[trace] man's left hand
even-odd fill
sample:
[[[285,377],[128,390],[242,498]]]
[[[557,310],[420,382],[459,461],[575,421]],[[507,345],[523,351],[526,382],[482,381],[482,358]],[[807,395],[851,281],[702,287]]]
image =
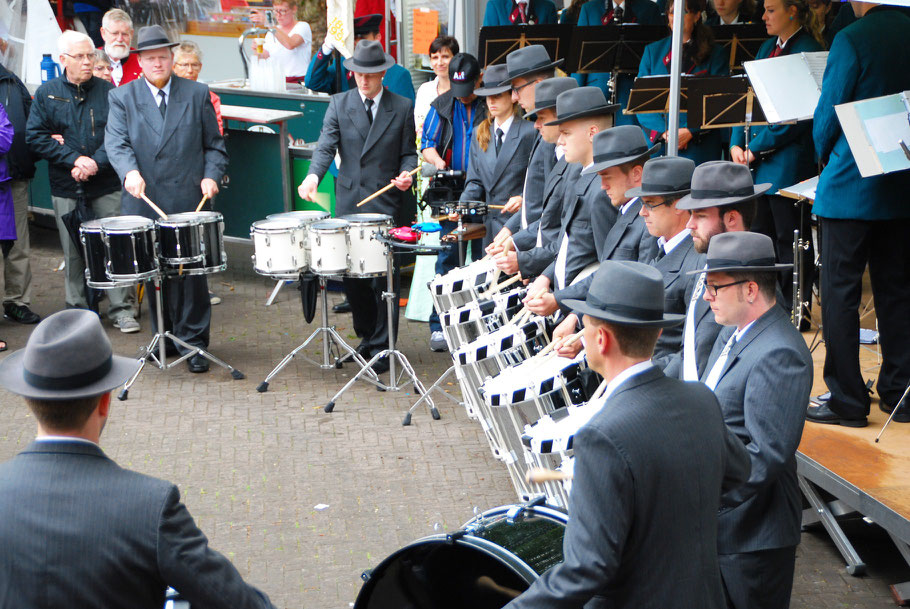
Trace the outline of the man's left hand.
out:
[[[410,188],[413,182],[412,177],[408,172],[404,171],[391,181],[399,190],[404,191]]]
[[[494,258],[494,262],[499,269],[508,274],[513,275],[518,272],[517,254],[513,251],[509,251],[498,254]]]
[[[98,171],[98,165],[93,159],[87,156],[80,156],[74,161],[74,166],[89,176],[95,175]]]
[[[84,182],[88,180],[90,176],[77,166],[74,166],[71,171],[71,175],[75,181],[80,182]]]
[[[204,178],[200,183],[202,194],[212,200],[219,191],[216,181],[210,178]]]
[[[526,304],[527,308],[532,312],[540,316],[545,316],[550,315],[556,311],[558,307],[554,294],[549,291],[538,297],[528,300]]]

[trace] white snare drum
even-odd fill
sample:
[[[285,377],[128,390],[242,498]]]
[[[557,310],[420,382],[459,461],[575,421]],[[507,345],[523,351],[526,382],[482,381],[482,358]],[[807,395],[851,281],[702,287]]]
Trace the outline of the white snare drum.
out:
[[[316,274],[326,276],[337,276],[344,275],[347,269],[348,252],[347,247],[347,233],[349,224],[346,220],[330,218],[313,223],[307,226],[307,241],[309,268]]]
[[[528,345],[531,350],[536,346],[542,346],[545,339],[545,322],[543,318],[538,317],[520,326],[511,325],[505,326],[478,338],[474,341],[455,350],[452,354],[454,361],[463,366],[476,363],[501,354],[507,353],[520,346]]]
[[[498,272],[494,262],[492,258],[473,262],[463,267],[456,268],[444,275],[438,275],[428,283],[436,311],[440,315],[451,308],[464,305],[477,299],[478,292],[490,286],[494,277]]]
[[[374,238],[377,232],[387,237],[392,225],[392,219],[389,215],[374,213],[362,213],[343,216],[341,219],[349,222],[348,233],[348,250],[347,275],[351,277],[364,278],[386,275],[388,271],[388,259],[389,253],[385,244]]]
[[[296,278],[306,267],[305,229],[300,222],[292,219],[267,219],[254,222],[251,227],[251,237],[254,246],[253,265],[256,272],[263,275],[282,278]]]
[[[303,226],[307,226],[315,222],[329,218],[330,214],[327,212],[319,210],[296,210],[294,211],[277,213],[266,216],[267,220],[279,219],[283,220],[288,219],[296,221]]]
[[[528,291],[524,288],[517,288],[509,292],[500,292],[487,299],[477,300],[462,306],[451,309],[439,316],[440,323],[447,338],[457,347],[471,342],[484,335],[501,327],[506,324],[510,317],[516,314],[522,306],[522,300]]]
[[[544,397],[564,389],[568,391],[572,383],[577,380],[580,372],[588,367],[584,351],[571,360],[557,356],[530,359],[486,381],[481,389],[486,403],[492,407],[503,407]]]
[[[522,438],[524,445],[529,448],[531,452],[538,454],[549,454],[569,451],[573,449],[574,435],[599,411],[602,404],[600,400],[577,405],[570,405],[565,408],[561,408],[543,417],[533,424],[526,426]]]

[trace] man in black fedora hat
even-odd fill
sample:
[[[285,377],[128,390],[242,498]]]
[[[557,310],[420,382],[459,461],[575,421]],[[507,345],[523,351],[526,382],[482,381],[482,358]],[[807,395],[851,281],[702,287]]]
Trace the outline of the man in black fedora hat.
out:
[[[381,82],[386,71],[395,61],[383,51],[380,42],[363,41],[356,48],[353,56],[344,62],[344,67],[355,74],[357,88],[333,95],[330,99],[319,140],[307,175],[297,190],[302,199],[314,201],[317,187],[337,154],[340,158],[339,174],[335,181],[336,199],[335,212],[337,216],[367,212],[386,214],[399,223],[409,220],[403,217],[403,194],[410,189],[413,180],[409,174],[417,165],[413,102],[384,88]],[[386,287],[386,277],[367,279],[345,277],[344,282],[345,292],[352,309],[354,330],[363,338],[357,350],[368,359],[388,346],[389,331],[397,334],[398,316],[397,295],[394,308],[393,328],[389,328],[382,294]],[[395,187],[360,207],[356,204],[392,182]],[[374,364],[374,370],[384,371],[388,365],[386,357]],[[395,292],[399,291],[396,271]]]
[[[219,190],[218,186],[227,168],[228,158],[207,85],[173,75],[173,47],[178,44],[170,41],[161,25],[142,27],[138,33],[136,49],[144,77],[112,90],[109,95],[110,111],[105,133],[105,146],[109,160],[122,181],[122,213],[157,219],[157,215],[141,198],[143,194],[168,214],[194,211],[203,196],[207,197],[206,209],[211,209],[211,202]],[[163,279],[164,312],[164,328],[191,345],[207,349],[210,335],[211,306],[206,275],[192,275]],[[189,371],[197,373],[209,371],[208,359],[197,353],[187,360]],[[179,345],[175,349],[182,354],[188,353],[186,347]],[[157,326],[157,316],[152,314],[152,325]],[[155,299],[150,299],[150,306],[155,309]]]
[[[608,104],[601,90],[594,87],[578,87],[558,94],[556,107],[557,119],[546,124],[559,127],[558,145],[564,148],[567,162],[575,164],[574,174],[568,178],[563,208],[560,234],[555,251],[555,259],[532,285],[525,303],[532,312],[539,315],[550,315],[558,309],[553,292],[569,285],[587,268],[589,274],[597,262],[596,242],[603,240],[615,222],[617,211],[610,204],[597,179],[596,173],[582,174],[582,170],[594,165],[592,139],[595,134],[610,128],[613,123],[613,115],[619,106]]]
[[[13,459],[0,465],[0,544],[0,586],[4,607],[73,607],[159,609],[164,606],[166,588],[173,587],[194,606],[218,608],[272,608],[266,595],[245,583],[229,559],[208,547],[208,541],[193,521],[174,484],[121,468],[97,445],[110,413],[111,391],[125,382],[139,368],[138,360],[115,355],[96,315],[90,311],[70,309],[51,315],[36,327],[24,348],[8,356],[0,365],[0,385],[23,398],[37,421],[37,438]]]
[[[773,242],[768,236],[749,232],[729,232],[713,236],[708,246],[706,267],[693,273],[706,274],[704,298],[709,304],[719,325],[726,326],[717,337],[701,379],[718,397],[726,424],[749,449],[751,474],[747,483],[723,495],[718,516],[718,549],[721,573],[729,607],[737,609],[775,609],[789,606],[795,564],[795,549],[800,540],[802,501],[797,479],[796,454],[804,424],[806,406],[813,380],[813,360],[802,336],[790,322],[788,313],[776,303],[778,273],[793,267],[789,264],[776,264]]]
[[[589,364],[608,382],[597,412],[574,436],[574,476],[563,546],[564,561],[547,571],[507,608],[600,608],[683,607],[721,609],[725,604],[718,570],[716,544],[718,503],[722,492],[744,482],[749,474],[747,450],[725,427],[716,399],[704,386],[665,377],[649,360],[661,329],[682,323],[682,316],[663,313],[663,281],[659,271],[642,263],[605,261],[596,272],[585,301],[569,301],[570,306],[584,315],[586,352]]]

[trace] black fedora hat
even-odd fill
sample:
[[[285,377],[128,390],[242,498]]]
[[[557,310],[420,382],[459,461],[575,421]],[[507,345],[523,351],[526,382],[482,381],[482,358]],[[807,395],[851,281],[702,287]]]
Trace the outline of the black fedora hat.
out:
[[[582,174],[587,175],[630,162],[645,159],[653,153],[657,146],[649,148],[648,143],[640,127],[632,125],[621,125],[596,133],[593,139],[593,165],[584,170]]]
[[[693,160],[682,157],[660,157],[648,160],[644,165],[643,169],[641,186],[626,191],[626,197],[646,197],[650,196],[673,197],[680,197],[690,192],[692,176],[696,166]]]
[[[367,73],[376,73],[385,71],[395,64],[395,60],[389,55],[385,53],[380,42],[369,40],[363,40],[356,45],[353,56],[343,61],[344,68],[352,72],[364,74]]]
[[[745,231],[737,231],[718,234],[711,238],[707,253],[706,268],[693,271],[688,271],[689,275],[707,272],[731,272],[754,271],[763,272],[784,271],[792,268],[792,264],[777,263],[772,239],[764,234]]]
[[[480,74],[480,65],[477,59],[473,55],[466,53],[458,53],[451,59],[448,69],[449,77],[453,94],[457,98],[462,98],[470,96],[474,91],[477,79]]]
[[[140,363],[137,359],[113,355],[111,344],[96,314],[88,310],[68,309],[54,314],[46,318],[34,329],[24,348],[13,353],[0,363],[0,384],[10,391],[28,398],[43,400],[71,400],[101,395],[123,384],[139,369]]]
[[[511,52],[506,57],[506,65],[508,69],[508,77],[499,84],[510,85],[513,79],[552,69],[562,64],[562,59],[552,61],[544,45],[535,44],[526,46]]]
[[[535,85],[535,107],[526,114],[534,114],[543,109],[555,108],[558,95],[565,91],[577,88],[578,84],[574,78],[568,77],[556,77],[541,81]]]
[[[137,35],[137,41],[136,48],[129,52],[136,53],[149,50],[172,47],[179,45],[179,42],[171,42],[168,37],[164,29],[159,25],[153,25],[140,28]]]
[[[697,166],[693,174],[691,192],[680,200],[677,205],[678,209],[691,210],[728,205],[755,198],[767,192],[771,187],[770,183],[754,185],[749,167],[728,161],[709,161]]]
[[[557,119],[546,124],[548,126],[558,125],[570,121],[588,117],[608,115],[614,114],[619,108],[619,104],[608,104],[603,92],[599,87],[585,86],[568,90],[558,95],[556,107],[557,111]]]
[[[510,90],[511,86],[509,84],[501,85],[502,79],[506,73],[507,69],[505,64],[489,65],[484,72],[482,82],[480,87],[473,91],[479,96],[491,96],[500,94]]]
[[[662,275],[655,267],[634,261],[607,261],[602,262],[595,274],[585,300],[566,299],[565,304],[576,312],[616,324],[643,327],[668,327],[680,324],[684,321],[685,315],[664,313],[664,289]]]

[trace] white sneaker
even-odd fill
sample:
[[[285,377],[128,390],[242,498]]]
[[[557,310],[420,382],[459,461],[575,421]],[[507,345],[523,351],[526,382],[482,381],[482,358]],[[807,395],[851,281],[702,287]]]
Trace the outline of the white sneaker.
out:
[[[132,316],[124,315],[114,321],[114,327],[119,328],[124,333],[135,333],[140,331],[140,325]]]
[[[221,297],[210,291],[209,294],[210,301],[211,305],[217,305],[221,303],[222,301]]]
[[[445,337],[442,331],[432,331],[430,339],[430,347],[431,351],[436,352],[442,352],[447,351],[448,347],[446,342]]]

